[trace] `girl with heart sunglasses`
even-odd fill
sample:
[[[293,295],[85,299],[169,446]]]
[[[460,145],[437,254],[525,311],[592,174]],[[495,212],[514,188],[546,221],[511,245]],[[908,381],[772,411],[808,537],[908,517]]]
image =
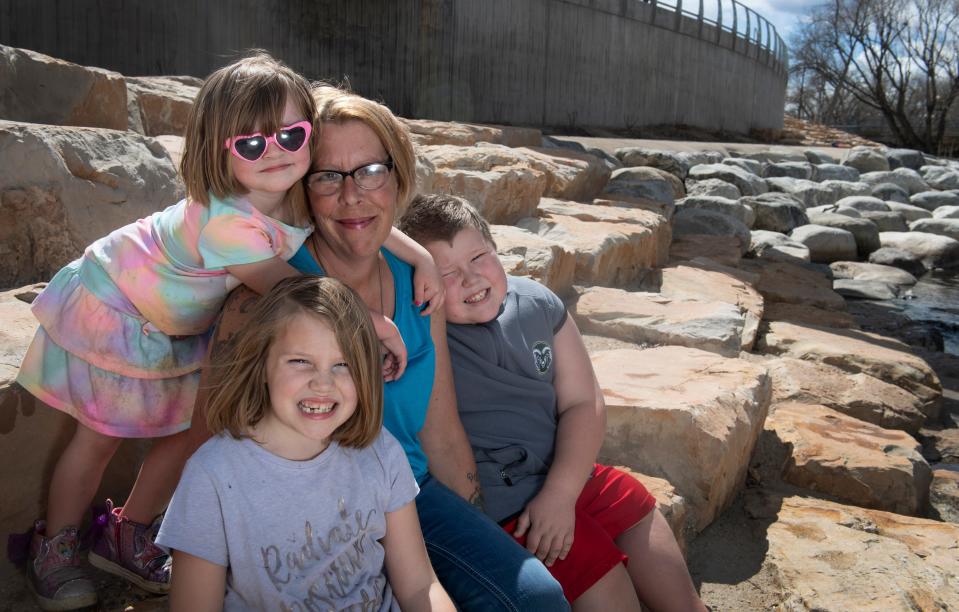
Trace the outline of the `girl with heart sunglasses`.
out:
[[[29,553],[28,581],[42,610],[67,610],[96,604],[97,590],[80,563],[78,527],[100,484],[104,470],[123,438],[162,438],[148,453],[125,506],[115,508],[109,499],[98,523],[103,529],[88,555],[90,563],[156,593],[168,592],[171,568],[168,554],[153,543],[158,517],[167,504],[188,455],[208,434],[203,425],[189,429],[210,332],[230,291],[241,284],[262,295],[282,279],[300,274],[287,262],[313,230],[302,180],[310,166],[312,123],[317,111],[308,81],[266,53],[256,53],[212,73],[200,88],[188,120],[180,171],[187,191],[186,199],[99,239],[56,274],[32,306],[40,326],[21,364],[17,382],[41,401],[77,420],[76,431],[53,468],[46,520],[36,521]],[[393,252],[416,267],[417,298],[440,307],[443,285],[427,252],[398,232],[391,237]],[[380,313],[372,313],[377,334],[391,355],[389,375],[399,378],[405,365],[405,348],[395,326]]]

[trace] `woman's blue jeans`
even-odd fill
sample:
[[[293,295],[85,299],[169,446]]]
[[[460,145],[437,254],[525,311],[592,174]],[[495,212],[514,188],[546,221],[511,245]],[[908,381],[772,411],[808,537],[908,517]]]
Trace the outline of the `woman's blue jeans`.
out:
[[[466,611],[552,612],[570,610],[560,586],[543,564],[518,544],[498,525],[434,478],[428,474],[416,499],[416,505],[428,553],[434,569],[441,583],[460,609]]]

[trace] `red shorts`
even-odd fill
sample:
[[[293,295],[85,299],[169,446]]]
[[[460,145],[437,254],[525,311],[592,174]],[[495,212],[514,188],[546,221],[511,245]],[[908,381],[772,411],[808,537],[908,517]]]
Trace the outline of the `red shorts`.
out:
[[[568,601],[573,602],[620,562],[626,563],[628,559],[616,546],[614,539],[639,522],[655,508],[656,500],[641,483],[631,476],[612,467],[596,464],[592,476],[585,485],[576,503],[575,512],[574,543],[565,560],[557,560],[548,569],[561,585]],[[514,518],[502,526],[511,536],[515,529],[518,518]],[[527,540],[526,535],[513,538],[524,548]]]

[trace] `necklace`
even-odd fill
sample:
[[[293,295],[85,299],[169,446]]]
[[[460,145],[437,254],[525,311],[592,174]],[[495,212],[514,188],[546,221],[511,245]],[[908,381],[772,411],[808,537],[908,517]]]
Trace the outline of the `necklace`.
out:
[[[384,288],[381,266],[381,255],[377,251],[376,258],[376,267],[378,283],[380,312],[385,316],[385,311]],[[320,253],[319,244],[319,240],[317,236],[317,232],[314,232],[311,237],[313,241],[313,249],[316,259],[326,276],[334,278],[331,267],[326,263]]]

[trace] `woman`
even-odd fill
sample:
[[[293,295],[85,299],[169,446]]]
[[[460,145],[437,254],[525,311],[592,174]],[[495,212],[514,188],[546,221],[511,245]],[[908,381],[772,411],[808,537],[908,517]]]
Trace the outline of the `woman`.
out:
[[[336,278],[355,290],[369,307],[393,318],[408,348],[407,370],[399,380],[384,385],[384,425],[401,442],[421,489],[415,503],[434,571],[452,598],[464,610],[568,610],[562,590],[543,565],[479,510],[481,498],[474,459],[456,410],[443,313],[422,317],[413,302],[411,282],[413,269],[382,248],[399,206],[407,204],[415,185],[415,156],[407,132],[386,107],[343,90],[324,86],[314,90],[318,111],[318,133],[311,171],[306,178],[316,232],[289,262],[304,273],[321,273]],[[241,323],[250,297],[233,296],[227,303],[216,342],[227,341],[231,330]]]

